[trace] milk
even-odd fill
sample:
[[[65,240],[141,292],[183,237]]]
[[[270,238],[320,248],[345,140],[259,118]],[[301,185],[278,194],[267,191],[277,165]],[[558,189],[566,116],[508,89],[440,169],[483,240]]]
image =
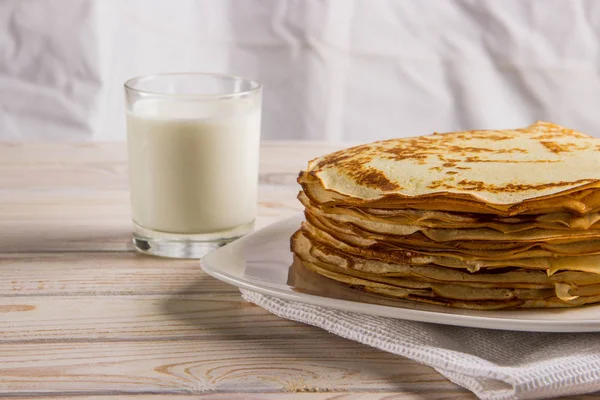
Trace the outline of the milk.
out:
[[[259,145],[260,135],[260,105],[256,101],[239,99],[201,101],[145,100],[137,101],[127,115],[127,121],[132,217],[135,223],[146,229],[172,233],[199,234],[227,230],[254,221],[256,214]]]

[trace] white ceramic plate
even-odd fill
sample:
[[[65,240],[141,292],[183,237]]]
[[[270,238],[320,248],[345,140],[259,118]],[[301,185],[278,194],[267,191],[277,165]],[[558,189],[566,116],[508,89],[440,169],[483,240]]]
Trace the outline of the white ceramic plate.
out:
[[[399,300],[392,300],[364,293],[318,275],[301,267],[293,264],[293,258],[290,252],[290,238],[304,219],[300,216],[274,224],[227,245],[205,256],[201,261],[202,268],[213,277],[241,288],[284,299],[347,311],[394,318],[459,326],[521,331],[554,332],[600,332],[600,305],[569,309],[552,309],[497,311],[483,311],[463,310]]]

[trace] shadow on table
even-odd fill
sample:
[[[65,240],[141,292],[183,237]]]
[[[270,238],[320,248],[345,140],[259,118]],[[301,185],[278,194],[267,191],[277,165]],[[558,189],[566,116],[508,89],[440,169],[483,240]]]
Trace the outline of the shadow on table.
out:
[[[425,384],[430,392],[451,390],[466,395],[463,391],[447,381],[431,368],[417,364],[407,359],[338,337],[319,328],[280,318],[242,299],[238,289],[208,276],[198,268],[197,277],[182,290],[164,301],[163,308],[178,328],[183,339],[197,341],[199,347],[216,352],[210,357],[228,359],[230,364],[242,365],[240,372],[249,384],[288,391],[305,391],[326,390],[347,391],[360,390],[413,392],[422,390]],[[228,375],[223,380],[234,380],[240,378]],[[419,395],[411,397],[417,399]]]

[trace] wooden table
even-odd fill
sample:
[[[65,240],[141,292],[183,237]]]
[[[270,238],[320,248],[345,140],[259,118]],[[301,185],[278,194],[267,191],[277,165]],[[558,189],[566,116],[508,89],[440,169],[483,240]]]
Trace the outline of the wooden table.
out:
[[[320,329],[278,318],[242,300],[237,289],[203,274],[197,261],[154,258],[134,253],[131,244],[125,143],[82,144],[0,144],[0,395],[16,398],[121,399],[135,395],[135,399],[203,398],[212,399],[374,399],[475,399],[473,395],[442,377],[432,368],[331,335]],[[322,143],[264,143],[261,158],[259,227],[298,213],[296,176],[308,159],[335,149]]]

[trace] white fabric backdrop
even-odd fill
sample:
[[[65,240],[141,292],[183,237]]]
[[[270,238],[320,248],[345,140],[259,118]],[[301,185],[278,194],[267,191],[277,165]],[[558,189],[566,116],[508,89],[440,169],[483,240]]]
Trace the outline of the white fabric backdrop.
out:
[[[519,127],[542,118],[600,136],[600,1],[587,0],[141,0],[0,0],[0,139],[33,140],[108,140],[125,138],[122,84],[128,77],[166,71],[220,71],[257,78],[265,84],[263,138],[366,141],[460,129]]]

